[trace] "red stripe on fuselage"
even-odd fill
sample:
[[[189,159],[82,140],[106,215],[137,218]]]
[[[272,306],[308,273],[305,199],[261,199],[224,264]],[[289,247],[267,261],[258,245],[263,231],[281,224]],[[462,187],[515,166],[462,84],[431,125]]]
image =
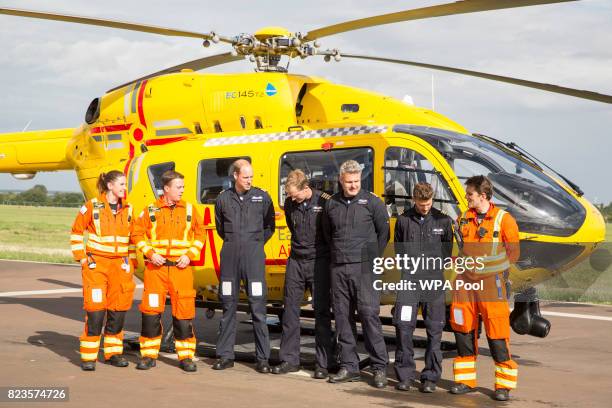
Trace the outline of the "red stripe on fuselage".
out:
[[[138,95],[137,104],[139,119],[141,124],[144,128],[148,127],[146,125],[145,115],[144,117],[143,101],[144,93],[147,81],[148,80],[143,80],[140,87]]]
[[[91,129],[91,133],[94,134],[122,131],[129,130],[132,124],[130,122],[129,124],[115,125],[96,127]]]

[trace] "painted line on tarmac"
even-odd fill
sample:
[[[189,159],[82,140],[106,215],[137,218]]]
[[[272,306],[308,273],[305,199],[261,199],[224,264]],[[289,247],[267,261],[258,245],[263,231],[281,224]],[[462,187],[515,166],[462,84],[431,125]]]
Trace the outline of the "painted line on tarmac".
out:
[[[80,265],[75,263],[62,263],[52,262],[36,261],[24,260],[8,259],[0,258],[0,261],[6,262],[27,263],[41,264],[54,265],[63,266],[76,267],[80,267]]]
[[[78,293],[82,292],[82,288],[72,288],[68,289],[60,289],[42,290],[24,291],[4,292],[0,292],[0,297],[10,297],[29,296],[55,294],[74,293]],[[142,284],[138,284],[135,288],[142,288],[145,286]]]
[[[542,314],[545,315],[563,317],[574,318],[594,320],[605,321],[612,321],[612,317],[610,317],[594,315],[576,314],[572,313],[554,312],[548,311],[541,311]]]

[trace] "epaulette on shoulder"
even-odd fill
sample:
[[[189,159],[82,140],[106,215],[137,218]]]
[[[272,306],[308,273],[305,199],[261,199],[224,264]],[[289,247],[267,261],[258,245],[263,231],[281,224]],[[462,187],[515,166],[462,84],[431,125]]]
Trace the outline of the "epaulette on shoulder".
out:
[[[373,196],[378,198],[378,195],[374,194],[376,193],[370,192],[371,196],[372,194]]]
[[[256,186],[252,186],[252,188],[257,189],[259,190],[267,193],[268,192],[264,189]]]
[[[330,198],[333,197],[329,194],[325,192],[322,192],[321,194],[321,198],[322,198],[326,200],[332,199]]]

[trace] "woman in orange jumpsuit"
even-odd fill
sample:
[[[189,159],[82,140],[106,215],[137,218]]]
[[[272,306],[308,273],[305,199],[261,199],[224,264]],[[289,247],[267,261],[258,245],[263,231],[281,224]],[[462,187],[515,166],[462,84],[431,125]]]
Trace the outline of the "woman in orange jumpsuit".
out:
[[[133,281],[133,265],[136,261],[135,248],[130,246],[129,241],[133,226],[132,219],[132,208],[124,198],[126,190],[126,178],[122,172],[115,170],[100,174],[97,185],[100,195],[88,201],[82,206],[72,227],[71,238],[71,247],[74,259],[80,263],[82,268],[84,308],[86,312],[85,328],[80,338],[81,369],[93,372],[98,355],[102,330],[105,318],[106,322],[104,329],[104,359],[115,367],[128,367],[128,362],[123,355],[123,328],[126,312],[131,307],[135,285]]]

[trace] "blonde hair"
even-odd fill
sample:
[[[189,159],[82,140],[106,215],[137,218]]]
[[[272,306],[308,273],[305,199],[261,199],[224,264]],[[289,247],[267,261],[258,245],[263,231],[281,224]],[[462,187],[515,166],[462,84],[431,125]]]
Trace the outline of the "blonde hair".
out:
[[[285,191],[291,186],[296,187],[298,191],[304,190],[305,188],[309,187],[309,181],[307,177],[303,171],[299,169],[297,169],[290,172],[287,176],[285,183]]]

